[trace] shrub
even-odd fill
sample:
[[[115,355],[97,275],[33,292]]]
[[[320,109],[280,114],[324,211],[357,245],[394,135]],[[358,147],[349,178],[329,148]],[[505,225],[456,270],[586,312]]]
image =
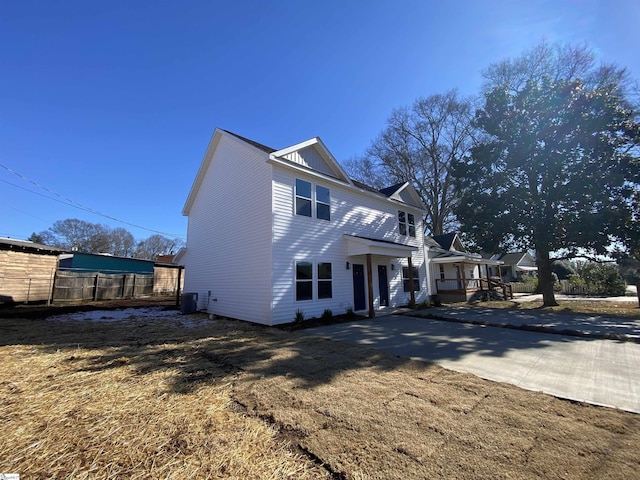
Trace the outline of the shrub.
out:
[[[564,280],[568,279],[570,275],[574,275],[578,272],[574,269],[568,261],[560,260],[554,262],[552,266],[552,270],[557,276],[559,280]]]
[[[322,320],[325,321],[331,321],[333,318],[333,314],[331,310],[329,309],[325,309],[321,317]]]
[[[626,291],[626,285],[620,274],[618,269],[615,265],[602,263],[591,262],[584,265],[582,272],[582,277],[587,285],[588,292],[593,295],[620,296],[625,295]]]
[[[296,311],[295,317],[294,319],[295,323],[299,323],[303,322],[305,318],[304,313],[299,307]]]
[[[349,318],[355,318],[355,312],[351,306],[346,309],[346,317]]]

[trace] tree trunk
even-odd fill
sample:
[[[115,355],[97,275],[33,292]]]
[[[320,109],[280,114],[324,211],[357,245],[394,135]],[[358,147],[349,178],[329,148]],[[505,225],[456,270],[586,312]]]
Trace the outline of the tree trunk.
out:
[[[554,281],[552,273],[552,267],[553,261],[549,259],[549,251],[541,251],[539,250],[536,252],[537,256],[538,276],[539,288],[543,296],[543,306],[557,306],[558,304],[555,299],[554,286]]]

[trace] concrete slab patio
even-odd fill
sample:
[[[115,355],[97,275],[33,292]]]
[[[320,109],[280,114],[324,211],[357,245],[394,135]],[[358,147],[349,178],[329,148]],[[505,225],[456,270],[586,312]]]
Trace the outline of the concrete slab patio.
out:
[[[617,408],[640,413],[640,344],[636,343],[533,332],[438,320],[415,318],[402,315],[392,315],[378,318],[309,329],[308,333],[339,341],[367,346],[397,355],[438,364],[449,369],[474,374],[486,379],[508,383],[531,390],[540,391],[564,398]]]

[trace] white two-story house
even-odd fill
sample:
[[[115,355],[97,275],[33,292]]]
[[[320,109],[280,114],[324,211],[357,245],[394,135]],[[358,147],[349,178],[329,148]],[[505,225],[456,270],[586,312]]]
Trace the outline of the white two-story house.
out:
[[[221,129],[215,129],[183,210],[188,219],[187,247],[181,255],[181,262],[185,267],[184,291],[198,293],[198,310],[239,319],[270,325],[292,322],[299,310],[307,318],[320,317],[327,308],[337,316],[351,309],[374,317],[376,311],[423,301],[429,298],[422,218],[425,207],[409,182],[378,191],[350,179],[320,139],[315,138],[281,150],[275,150]]]

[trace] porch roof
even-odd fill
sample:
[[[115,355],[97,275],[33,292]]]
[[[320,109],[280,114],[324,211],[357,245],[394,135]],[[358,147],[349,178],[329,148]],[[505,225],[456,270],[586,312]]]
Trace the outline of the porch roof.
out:
[[[347,255],[350,256],[369,254],[385,256],[397,258],[411,256],[411,252],[418,251],[418,247],[398,243],[386,240],[370,238],[347,234],[343,234],[347,247]]]
[[[459,252],[454,252],[446,251],[430,259],[431,262],[439,264],[448,263],[465,263],[489,265],[503,265],[503,261],[482,258],[480,255],[471,254]]]

